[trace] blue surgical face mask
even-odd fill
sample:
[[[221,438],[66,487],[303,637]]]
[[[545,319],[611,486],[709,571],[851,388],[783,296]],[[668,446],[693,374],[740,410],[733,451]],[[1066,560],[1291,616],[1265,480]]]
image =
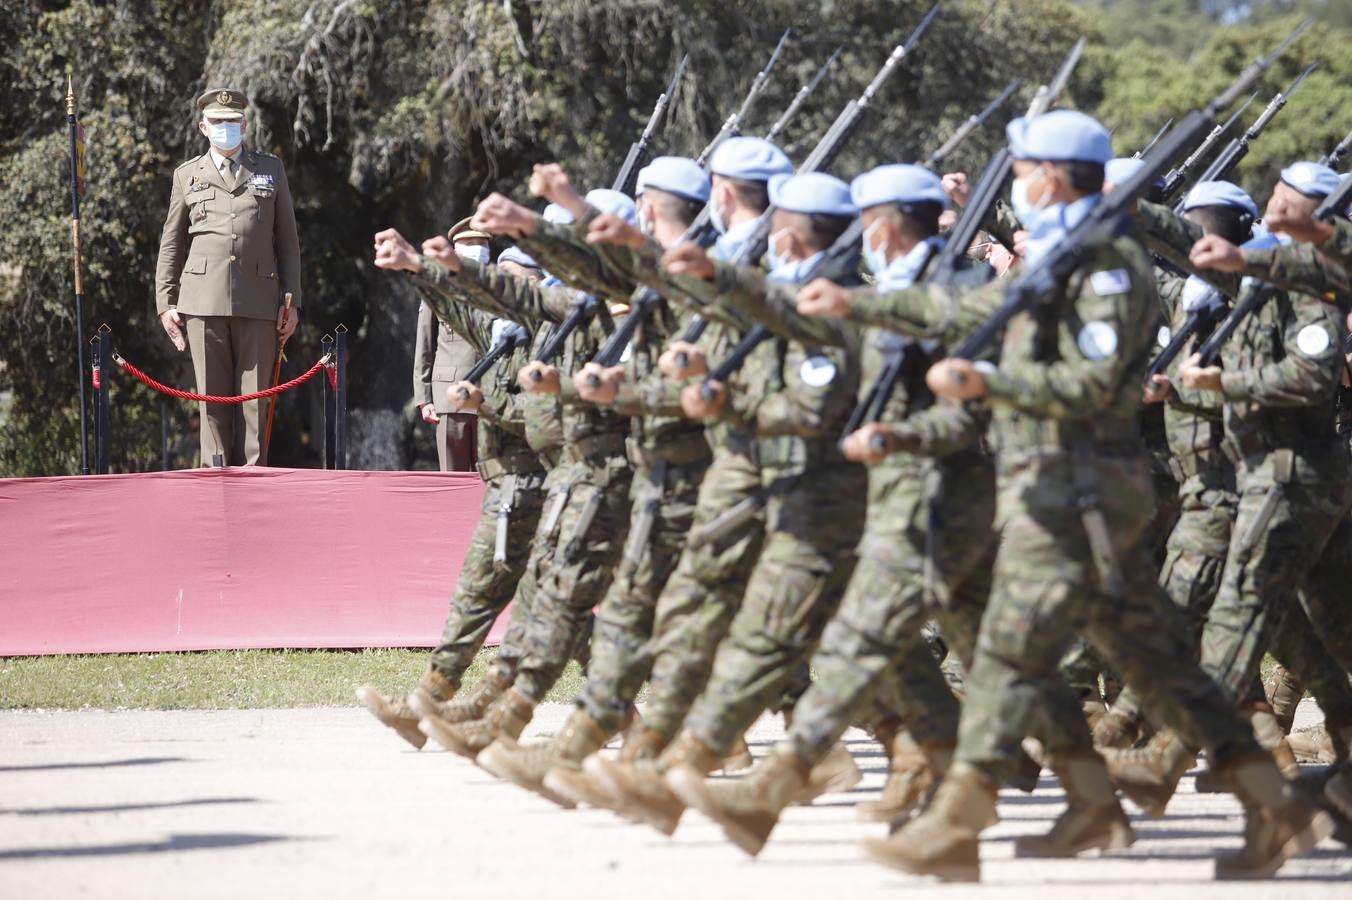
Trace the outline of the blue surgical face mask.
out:
[[[863,234],[862,247],[862,253],[866,265],[875,276],[880,276],[888,266],[888,262],[884,248],[875,249],[871,239],[872,235],[877,228],[883,224],[880,218],[867,228]]]
[[[232,150],[240,145],[242,138],[242,129],[240,123],[236,122],[207,123],[207,135],[212,146],[220,150],[227,151]]]

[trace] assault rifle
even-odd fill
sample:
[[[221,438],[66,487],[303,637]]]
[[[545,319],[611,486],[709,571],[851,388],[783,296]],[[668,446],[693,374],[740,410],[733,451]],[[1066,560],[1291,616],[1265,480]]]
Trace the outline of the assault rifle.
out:
[[[652,139],[665,122],[668,105],[686,68],[689,57],[687,53],[682,58],[670,83],[658,99],[649,120],[638,141],[632,144],[612,188],[632,197],[639,172],[651,159],[650,146]]]
[[[928,28],[940,10],[937,3],[925,16],[904,43],[896,47],[861,95],[849,102],[803,163],[796,169],[796,174],[819,171],[829,167],[861,123],[876,95]],[[764,255],[769,236],[774,207],[770,206],[758,217],[754,230],[730,262],[734,265],[752,264]],[[697,341],[707,326],[707,320],[698,315],[691,321],[680,340],[690,343]],[[678,365],[684,367],[689,360],[678,359]]]
[[[1251,287],[1242,294],[1230,313],[1199,350],[1200,365],[1204,367],[1214,365],[1224,344],[1233,334],[1246,317],[1262,307],[1279,290],[1270,284],[1262,283]],[[1343,214],[1352,200],[1352,179],[1345,179],[1333,193],[1327,196],[1312,215],[1316,220],[1327,223],[1335,217]]]
[[[1258,118],[1240,137],[1233,139],[1196,181],[1200,182],[1223,180],[1247,155],[1250,143],[1259,137],[1269,124],[1287,103],[1290,95],[1295,91],[1315,67],[1318,63],[1311,63],[1292,83],[1286,90],[1276,94]],[[1175,207],[1175,212],[1181,213],[1183,201],[1181,198]]]
[[[561,323],[552,329],[535,357],[535,361],[548,364],[562,352],[567,340],[577,328],[587,323],[595,316],[601,317],[602,328],[608,335],[614,332],[614,325],[607,304],[602,300],[587,294],[579,294],[573,302],[570,312]],[[536,370],[531,373],[535,381],[540,381],[543,375]]]
[[[792,28],[784,31],[777,45],[765,65],[754,78],[750,88],[740,107],[726,119],[719,131],[697,158],[695,162],[707,167],[708,159],[717,147],[728,138],[740,133],[745,118],[752,106],[764,91],[769,79],[770,74],[792,34]]]
[[[1191,170],[1199,161],[1207,155],[1221,138],[1238,119],[1258,95],[1255,90],[1242,105],[1223,123],[1216,125],[1207,136],[1180,165],[1170,170],[1164,177],[1161,202],[1166,202],[1178,193],[1186,181]]]
[[[1186,306],[1188,314],[1183,325],[1171,338],[1159,355],[1153,360],[1146,373],[1145,382],[1147,386],[1152,385],[1154,376],[1163,374],[1194,337],[1200,341],[1205,341],[1214,330],[1216,325],[1225,315],[1229,307],[1220,291],[1210,286],[1204,294],[1193,303]]]
[[[949,138],[944,144],[930,154],[922,165],[932,171],[938,171],[939,167],[951,152],[955,149],[974,131],[985,123],[1013,94],[1021,85],[1021,80],[1016,78],[1007,85],[1004,90],[981,111],[969,117]]]
[[[859,245],[863,234],[862,220],[856,218],[822,255],[817,259],[804,275],[800,283],[806,284],[819,277],[839,278],[852,273],[857,265]],[[757,323],[747,332],[725,360],[708,373],[703,382],[701,390],[706,401],[712,401],[715,395],[710,383],[717,382],[725,384],[730,377],[741,369],[750,355],[760,344],[774,336],[773,332],[763,324]]]
[[[531,337],[524,327],[516,323],[512,323],[503,332],[486,353],[468,372],[463,379],[471,384],[478,385],[484,375],[502,358],[528,342]],[[461,387],[457,393],[461,400],[469,400],[469,392]]]
[[[1110,241],[1128,226],[1128,212],[1164,170],[1204,133],[1211,124],[1258,80],[1277,58],[1309,28],[1312,20],[1305,20],[1272,53],[1251,63],[1232,84],[1203,108],[1191,111],[1146,159],[1143,167],[1107,195],[1042,260],[1026,269],[1009,284],[1002,305],[953,350],[952,356],[969,360],[977,358],[993,345],[1010,319],[1056,291],[1081,263],[1082,259],[1094,248]]]
[[[1153,148],[1173,124],[1174,118],[1170,117],[1145,146],[1133,154],[1132,159],[1141,159]]]
[[[935,261],[930,280],[942,285],[952,279],[962,263],[967,251],[981,230],[988,215],[1003,192],[1005,183],[1012,170],[1012,157],[1007,147],[1002,147],[988,162],[970,194],[967,206],[950,231],[948,239]],[[1066,56],[1053,79],[1039,88],[1025,115],[1031,118],[1046,112],[1062,93],[1079,60],[1087,41],[1083,36],[1075,44]]]
[[[1319,160],[1320,164],[1335,170],[1340,166],[1342,160],[1352,148],[1352,132],[1349,132],[1335,148]]]
[[[843,46],[837,48],[829,58],[810,80],[802,85],[788,106],[763,137],[766,141],[774,142],[797,114],[803,105],[829,73],[835,63],[843,52]]]

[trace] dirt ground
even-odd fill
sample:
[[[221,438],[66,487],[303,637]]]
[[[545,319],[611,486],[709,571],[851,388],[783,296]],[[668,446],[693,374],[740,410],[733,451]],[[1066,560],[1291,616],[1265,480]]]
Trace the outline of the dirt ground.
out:
[[[1013,860],[1011,838],[1047,829],[1064,804],[1060,788],[1047,772],[1035,795],[1002,792],[999,825],[986,833],[982,849],[985,883],[979,887],[940,885],[902,876],[863,861],[858,841],[884,827],[856,822],[852,805],[877,793],[885,763],[878,747],[856,731],[846,737],[867,779],[849,795],[832,795],[788,813],[759,860],[750,860],[725,841],[715,825],[691,811],[672,840],[598,810],[565,811],[512,786],[497,782],[465,760],[433,749],[415,752],[358,709],[185,712],[0,712],[0,898],[412,897],[672,898],[873,896],[1098,898],[1149,895],[1153,898],[1352,897],[1352,857],[1331,840],[1284,869],[1278,881],[1238,885],[1211,883],[1212,858],[1239,845],[1243,820],[1232,796],[1195,794],[1190,775],[1163,820],[1151,820],[1130,806],[1139,838],[1134,847],[1109,857],[1062,861]],[[750,736],[758,756],[783,732],[779,718],[764,718]],[[543,709],[531,733],[544,734],[559,728],[569,708],[552,704]]]

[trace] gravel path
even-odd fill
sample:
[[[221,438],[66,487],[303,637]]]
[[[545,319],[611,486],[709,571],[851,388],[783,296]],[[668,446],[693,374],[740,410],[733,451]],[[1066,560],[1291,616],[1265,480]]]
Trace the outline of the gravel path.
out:
[[[414,752],[358,709],[302,709],[198,712],[0,712],[0,898],[414,897],[663,898],[747,897],[758,891],[770,897],[955,896],[1069,898],[1139,896],[1148,888],[1151,898],[1352,897],[1352,857],[1331,840],[1286,868],[1277,882],[1236,885],[1211,884],[1211,860],[1217,852],[1239,846],[1242,823],[1237,803],[1229,795],[1196,795],[1189,776],[1164,821],[1134,815],[1138,844],[1110,858],[1061,861],[1012,860],[1011,837],[1045,830],[1062,807],[1062,793],[1049,774],[1033,796],[1003,792],[1000,825],[988,832],[982,848],[986,885],[948,887],[911,879],[862,861],[857,841],[883,828],[856,822],[851,805],[880,787],[885,764],[878,747],[855,731],[846,737],[867,779],[851,796],[834,795],[788,813],[758,862],[750,860],[725,841],[715,825],[690,812],[673,840],[595,810],[564,812],[537,797],[496,781],[467,762],[440,751]],[[783,732],[778,718],[764,718],[749,737],[759,755]],[[569,708],[552,704],[543,710],[531,732],[548,734],[560,726]]]

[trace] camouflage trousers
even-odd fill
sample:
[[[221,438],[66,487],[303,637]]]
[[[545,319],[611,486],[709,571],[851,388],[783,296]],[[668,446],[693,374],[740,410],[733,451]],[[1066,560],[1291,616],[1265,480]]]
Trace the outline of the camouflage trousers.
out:
[[[1239,472],[1239,503],[1232,541],[1216,599],[1210,611],[1201,639],[1201,665],[1233,699],[1243,699],[1257,678],[1263,653],[1268,650],[1305,683],[1332,724],[1352,724],[1352,693],[1344,673],[1352,670],[1352,606],[1346,602],[1347,585],[1352,582],[1352,485],[1348,481],[1275,484],[1269,477]]]
[[[514,679],[520,659],[525,651],[524,644],[526,632],[532,616],[537,590],[557,546],[558,524],[544,513],[555,508],[561,495],[566,495],[571,473],[570,465],[560,464],[550,470],[543,487],[542,514],[537,517],[537,527],[530,548],[526,569],[513,598],[508,627],[492,665],[498,675],[510,681]],[[589,626],[574,647],[574,658],[584,658],[590,635]],[[578,656],[579,649],[584,657]]]
[[[946,461],[942,469],[902,458],[869,469],[870,491],[865,531],[858,549],[858,561],[838,612],[827,624],[812,662],[816,680],[796,705],[788,738],[801,759],[819,761],[849,726],[856,711],[880,689],[886,706],[905,723],[912,737],[921,744],[955,744],[961,708],[923,632],[929,616],[936,616],[945,635],[954,634],[953,654],[968,655],[987,601],[994,550],[995,473],[988,459],[973,451],[961,454],[961,462]]]
[[[747,592],[724,641],[718,647],[709,682],[687,716],[686,728],[716,755],[724,755],[766,707],[778,699],[797,670],[814,649],[823,628],[839,604],[854,567],[856,546],[862,533],[866,504],[866,473],[861,465],[829,463],[770,479],[764,545],[749,579]]]
[[[496,619],[514,598],[518,606],[531,604],[537,583],[530,560],[532,539],[537,529],[545,494],[546,473],[539,471],[513,475],[500,475],[487,482],[478,520],[465,555],[440,643],[432,652],[430,664],[457,687]],[[494,561],[504,499],[510,504],[504,542],[505,560]]]
[[[652,660],[647,703],[644,710],[644,725],[671,740],[678,732],[690,708],[708,681],[715,653],[741,603],[750,574],[760,551],[764,534],[764,510],[756,510],[749,518],[709,543],[702,542],[709,525],[741,503],[757,495],[761,488],[760,469],[748,454],[732,448],[720,448],[700,484],[688,535],[675,569],[656,602],[653,632],[648,652]]]
[[[659,596],[676,567],[694,519],[697,496],[710,459],[706,458],[678,465],[658,462],[637,468],[633,476],[628,539],[615,578],[596,613],[596,622],[585,686],[577,704],[605,731],[618,732],[652,666],[650,640]]]
[[[1152,511],[1151,486],[1143,459],[1134,456],[1093,454],[1073,464],[1068,453],[1002,459],[999,469],[998,522],[1000,535],[989,605],[983,618],[961,718],[956,759],[979,767],[995,780],[1005,781],[1024,735],[1039,734],[1048,753],[1090,752],[1092,744],[1087,725],[1059,666],[1070,643],[1082,635],[1167,724],[1210,749],[1217,764],[1257,749],[1252,733],[1216,683],[1204,675],[1192,655],[1180,611],[1166,599],[1155,579],[1144,539]],[[1098,504],[1123,581],[1123,590],[1115,597],[1103,589],[1077,503],[1075,465],[1088,465],[1097,483]]]
[[[1145,538],[1156,571],[1166,566],[1169,552],[1169,540],[1184,511],[1185,500],[1182,496],[1186,489],[1179,486],[1167,469],[1167,448],[1155,448],[1150,451],[1149,460],[1154,488],[1155,508]],[[1098,654],[1093,651],[1086,639],[1078,637],[1062,662],[1062,672],[1072,689],[1081,699],[1098,698],[1100,694],[1099,678],[1103,677],[1104,693],[1110,703],[1117,699],[1121,679],[1108,668]]]
[[[627,533],[629,521],[629,492],[633,471],[624,453],[599,454],[568,464],[566,492],[561,491],[554,505],[544,511],[546,525],[558,528],[553,556],[542,562],[543,573],[521,643],[523,653],[518,661],[514,689],[538,703],[562,673],[591,617],[591,611],[609,588]]]

